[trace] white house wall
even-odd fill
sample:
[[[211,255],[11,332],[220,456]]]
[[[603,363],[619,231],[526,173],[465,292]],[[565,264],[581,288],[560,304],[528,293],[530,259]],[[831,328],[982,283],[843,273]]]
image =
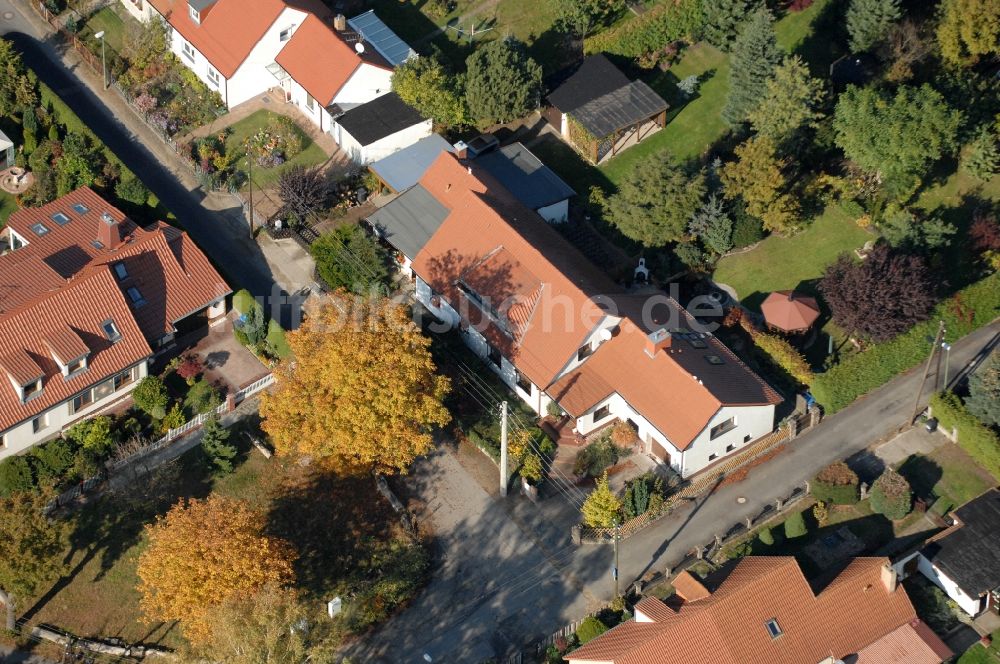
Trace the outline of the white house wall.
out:
[[[274,62],[278,54],[289,41],[281,42],[279,36],[282,31],[289,27],[301,25],[307,16],[304,12],[286,7],[251,51],[248,56],[225,85],[227,89],[227,104],[230,109],[239,104],[265,92],[270,88],[278,86],[278,82],[266,68]],[[212,87],[207,80],[207,73],[196,72]]]
[[[146,360],[133,367],[135,379],[127,385],[76,413],[71,413],[72,398],[54,406],[44,412],[48,419],[48,425],[37,433],[33,432],[32,419],[43,414],[41,413],[2,433],[5,445],[0,450],[0,459],[21,453],[33,446],[56,437],[65,429],[79,421],[95,415],[111,405],[115,404],[132,391],[140,380],[149,373]]]
[[[121,3],[134,18],[142,22],[147,22],[154,11],[147,0],[121,0]]]
[[[313,99],[313,108],[309,110],[309,99],[311,96],[298,82],[293,79],[291,81],[291,103],[294,103],[302,114],[323,131],[330,132],[333,122],[323,103],[319,100]]]
[[[738,452],[741,448],[772,431],[774,424],[774,405],[762,406],[726,406],[721,408],[684,452],[682,475],[687,476],[700,470],[722,457]],[[711,428],[725,421],[731,417],[735,417],[736,428],[712,440],[710,436]],[[709,457],[714,454],[718,456],[713,459]],[[732,445],[731,451],[726,449]]]
[[[683,454],[663,434],[644,417],[635,411],[619,393],[615,393],[599,403],[576,419],[576,426],[578,433],[585,435],[599,428],[617,420],[631,420],[637,427],[637,435],[642,442],[644,454],[652,454],[651,441],[654,440],[662,446],[670,456],[669,464],[677,473],[682,471]],[[599,420],[594,418],[595,412],[608,405],[610,409],[609,415]]]
[[[568,217],[568,198],[551,205],[542,207],[537,210],[538,214],[547,221],[551,223],[561,223],[567,221]]]
[[[337,92],[333,101],[345,111],[370,101],[391,91],[391,81],[392,71],[363,62],[355,70],[349,79]]]
[[[431,135],[432,131],[432,120],[427,119],[361,148],[355,152],[351,150],[345,149],[353,160],[357,163],[366,165],[390,155],[415,143],[421,139]]]
[[[962,591],[957,584],[941,571],[930,561],[922,555],[918,555],[918,569],[922,574],[938,586],[970,616],[977,616],[980,612],[980,597],[971,597]]]

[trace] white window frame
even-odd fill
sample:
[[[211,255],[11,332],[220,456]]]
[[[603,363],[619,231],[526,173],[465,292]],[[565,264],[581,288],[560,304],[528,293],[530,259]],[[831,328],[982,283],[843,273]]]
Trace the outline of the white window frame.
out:
[[[182,47],[182,51],[185,56],[193,63],[196,59],[196,51],[191,43],[183,40]]]
[[[279,32],[279,42],[285,42],[290,40],[297,25],[291,24],[286,28]]]
[[[220,85],[220,74],[216,69],[209,65],[207,72],[207,76],[209,83],[217,87]]]
[[[32,429],[33,433],[39,433],[45,430],[49,426],[48,417],[48,413],[44,413],[32,419]]]
[[[311,95],[307,93],[306,96],[306,108],[312,113],[315,109],[316,101]]]
[[[200,25],[200,12],[190,5],[188,5],[189,11],[189,16],[196,24]]]

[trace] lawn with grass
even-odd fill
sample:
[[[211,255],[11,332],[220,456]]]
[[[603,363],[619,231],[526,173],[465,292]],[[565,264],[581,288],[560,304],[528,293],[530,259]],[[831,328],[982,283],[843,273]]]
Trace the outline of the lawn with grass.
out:
[[[956,664],[1000,664],[1000,629],[991,635],[992,642],[990,646],[985,647],[979,642],[975,643],[957,660]]]
[[[22,607],[29,626],[46,623],[80,636],[112,638],[176,649],[184,641],[178,625],[171,623],[143,623],[139,606],[137,565],[146,543],[143,527],[183,498],[202,498],[214,493],[247,501],[268,515],[268,531],[291,542],[301,554],[296,564],[297,583],[310,601],[319,602],[335,595],[354,598],[345,602],[345,617],[356,611],[383,619],[393,600],[382,608],[375,584],[381,583],[412,593],[415,579],[413,556],[427,556],[402,530],[387,501],[372,498],[371,477],[341,477],[299,465],[295,460],[276,457],[266,460],[250,446],[249,435],[262,436],[251,418],[235,425],[230,441],[240,449],[233,474],[214,474],[209,459],[197,447],[117,493],[102,496],[70,516],[75,525],[66,557],[68,567],[65,576],[51,589]],[[385,570],[366,570],[365,561],[378,559],[386,564]]]
[[[116,3],[105,7],[94,13],[81,27],[79,37],[86,39],[102,31],[105,33],[104,37],[107,47],[118,53],[122,50],[125,37],[125,20],[120,13],[120,6]]]
[[[295,130],[302,140],[303,149],[293,157],[279,166],[265,168],[254,165],[253,172],[253,181],[255,186],[265,188],[275,183],[282,173],[297,165],[305,167],[311,167],[324,163],[329,157],[296,123]],[[271,120],[279,115],[267,110],[259,110],[230,126],[231,132],[226,140],[226,154],[242,153],[247,139],[268,125]],[[245,158],[239,160],[238,167],[246,173],[247,163]]]
[[[767,293],[777,290],[800,288],[821,277],[826,267],[841,254],[863,246],[865,242],[875,238],[871,233],[859,227],[839,205],[831,205],[802,231],[790,237],[771,235],[749,251],[728,256],[719,261],[713,277],[715,281],[733,287],[742,301],[749,306],[758,307]]]
[[[980,495],[994,485],[994,480],[989,474],[975,463],[963,449],[956,445],[944,444],[928,455],[913,455],[900,464],[898,470],[910,483],[915,495],[923,499],[932,506],[933,511],[942,515]]]

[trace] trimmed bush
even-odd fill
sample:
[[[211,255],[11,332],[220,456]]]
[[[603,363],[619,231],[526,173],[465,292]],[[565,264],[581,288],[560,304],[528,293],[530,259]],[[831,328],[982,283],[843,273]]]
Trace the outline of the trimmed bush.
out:
[[[25,456],[13,456],[0,462],[0,496],[8,496],[13,493],[33,490],[35,485],[30,464]]]
[[[242,289],[233,295],[232,307],[241,314],[247,314],[255,303],[254,297],[247,289]]]
[[[764,333],[754,335],[753,340],[758,349],[768,356],[771,362],[785,372],[793,379],[800,384],[807,385],[812,382],[813,374],[806,359],[785,339],[776,335]]]
[[[873,345],[864,351],[848,357],[825,373],[816,375],[810,387],[811,393],[829,415],[842,409],[859,397],[884,384],[898,375],[926,360],[929,350],[928,337],[935,338],[939,320],[943,320],[951,337],[959,338],[991,322],[1000,310],[1000,273],[995,273],[957,292],[950,298],[938,304],[927,321],[917,324],[908,331],[887,342]]]
[[[950,431],[957,430],[958,445],[971,456],[975,462],[1000,480],[1000,437],[991,429],[983,424],[968,411],[958,396],[951,392],[942,392],[932,396],[930,403],[933,415],[938,421],[941,428]]]
[[[581,645],[585,644],[590,641],[608,631],[608,627],[596,617],[592,616],[587,616],[576,631],[577,637]]]
[[[155,419],[159,420],[164,418],[169,399],[166,387],[161,379],[155,376],[145,376],[138,384],[132,393],[134,404]]]
[[[791,539],[804,536],[809,532],[802,512],[793,512],[784,523],[784,530],[786,539]]]
[[[32,465],[39,480],[58,480],[64,477],[73,466],[76,460],[76,452],[72,444],[67,440],[60,438],[35,447],[30,454]]]
[[[876,513],[881,514],[894,521],[904,518],[912,510],[912,490],[907,480],[891,468],[887,468],[883,473],[873,484],[870,499],[872,510]]]
[[[769,547],[774,545],[775,540],[771,531],[770,527],[763,527],[758,533],[757,537],[761,544]]]
[[[814,478],[810,485],[810,493],[819,501],[830,504],[847,505],[856,504],[859,500],[859,477],[843,462],[837,462],[825,468]]]

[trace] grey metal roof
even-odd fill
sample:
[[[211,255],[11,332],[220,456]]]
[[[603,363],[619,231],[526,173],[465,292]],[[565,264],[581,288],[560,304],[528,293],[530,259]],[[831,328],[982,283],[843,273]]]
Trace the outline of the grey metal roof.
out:
[[[454,149],[448,141],[438,134],[432,134],[403,149],[370,164],[369,168],[386,184],[396,192],[402,192],[416,184],[438,156],[444,151],[452,152]]]
[[[604,54],[597,54],[586,57],[576,71],[547,96],[550,103],[563,113],[571,113],[585,104],[613,91],[628,85],[629,80]]]
[[[385,240],[407,257],[413,260],[449,215],[449,209],[445,207],[418,183],[367,218],[369,222]]]
[[[601,139],[620,129],[627,127],[663,112],[668,108],[668,104],[645,83],[638,81],[631,81],[628,85],[605,94],[584,104],[569,114],[594,136]]]
[[[521,143],[517,142],[503,147],[498,150],[476,158],[473,164],[483,168],[525,205],[535,210],[561,201],[573,196],[576,192],[543,163]]]
[[[197,11],[200,12],[204,10],[207,7],[215,3],[217,0],[188,0],[188,4]]]
[[[363,36],[364,40],[368,43],[394,67],[408,59],[416,56],[415,51],[401,39],[375,14],[373,9],[348,20],[348,25]]]
[[[927,545],[921,553],[971,597],[975,598],[984,593],[1000,587],[1000,493],[995,488],[958,508],[954,513],[963,525]]]

